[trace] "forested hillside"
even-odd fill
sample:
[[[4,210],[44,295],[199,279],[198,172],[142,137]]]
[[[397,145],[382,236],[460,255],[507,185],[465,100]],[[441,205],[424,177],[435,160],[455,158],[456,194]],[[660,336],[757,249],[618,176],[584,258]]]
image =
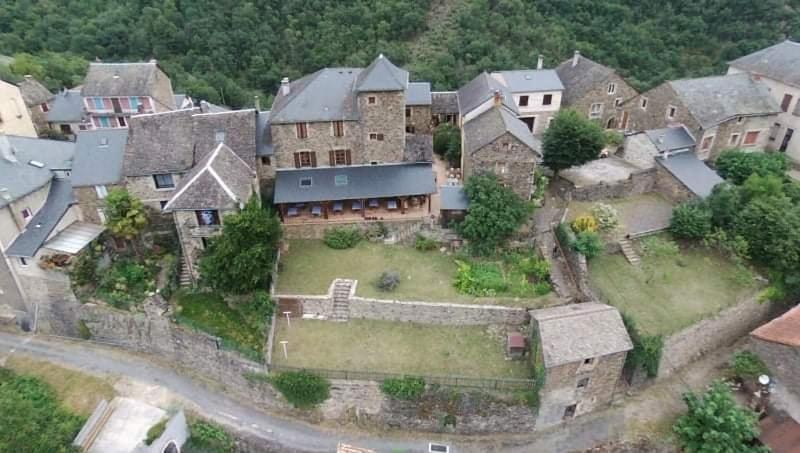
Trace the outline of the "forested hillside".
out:
[[[97,58],[109,61],[158,59],[172,77],[176,90],[235,107],[251,104],[254,93],[271,96],[283,75],[294,78],[324,66],[366,64],[380,51],[411,70],[413,79],[432,80],[436,89],[453,89],[483,69],[532,67],[541,52],[552,67],[578,49],[590,57],[618,69],[639,88],[647,88],[667,79],[722,71],[726,61],[789,36],[800,36],[800,19],[795,0],[424,0],[130,0],[118,2],[95,0],[5,0],[0,3],[0,54],[16,56],[11,68],[0,65],[0,76],[10,78],[31,72],[53,88],[79,83],[87,61]]]

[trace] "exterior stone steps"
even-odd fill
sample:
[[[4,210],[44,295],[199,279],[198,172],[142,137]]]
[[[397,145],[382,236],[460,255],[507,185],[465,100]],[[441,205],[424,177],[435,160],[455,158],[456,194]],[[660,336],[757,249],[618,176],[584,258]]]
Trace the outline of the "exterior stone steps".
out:
[[[354,281],[350,280],[337,279],[335,283],[333,291],[333,299],[332,320],[339,322],[347,322],[349,319],[349,301],[351,289]]]
[[[180,270],[179,283],[181,287],[187,287],[192,286],[193,283],[190,274],[189,268],[186,259],[182,257],[181,269]]]
[[[618,242],[621,248],[623,254],[629,263],[637,267],[641,262],[641,260],[633,246],[629,240],[625,238],[619,238]]]

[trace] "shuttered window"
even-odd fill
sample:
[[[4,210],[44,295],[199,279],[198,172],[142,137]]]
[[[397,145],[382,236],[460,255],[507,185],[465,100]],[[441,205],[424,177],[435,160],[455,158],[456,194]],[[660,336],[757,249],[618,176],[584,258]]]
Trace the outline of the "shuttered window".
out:
[[[336,166],[351,165],[351,151],[347,149],[340,149],[338,150],[331,150],[329,154],[330,166]]]
[[[308,133],[307,124],[305,123],[297,123],[296,126],[296,132],[297,138],[302,139],[304,139],[308,137]]]
[[[332,126],[333,136],[337,137],[341,137],[344,136],[344,122],[342,121],[334,121],[333,123],[332,121]]]
[[[317,167],[316,152],[306,151],[303,151],[294,153],[295,168],[312,167]]]

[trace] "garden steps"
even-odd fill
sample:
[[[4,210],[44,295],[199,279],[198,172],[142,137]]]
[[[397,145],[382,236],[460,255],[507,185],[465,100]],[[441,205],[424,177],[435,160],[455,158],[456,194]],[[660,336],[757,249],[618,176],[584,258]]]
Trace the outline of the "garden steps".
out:
[[[618,242],[621,248],[623,254],[629,263],[635,266],[637,266],[641,263],[641,259],[630,241],[626,238],[619,238]]]
[[[333,307],[332,320],[339,322],[347,322],[349,319],[349,302],[351,289],[354,282],[351,280],[337,279],[334,286],[333,293]]]
[[[188,264],[185,258],[183,256],[182,259],[179,279],[179,283],[181,287],[188,287],[192,285],[192,281]]]

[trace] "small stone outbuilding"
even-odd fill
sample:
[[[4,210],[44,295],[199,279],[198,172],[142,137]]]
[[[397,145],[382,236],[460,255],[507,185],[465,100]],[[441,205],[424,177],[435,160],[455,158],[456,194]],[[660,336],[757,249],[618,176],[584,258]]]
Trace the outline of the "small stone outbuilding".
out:
[[[755,329],[750,335],[752,348],[768,367],[774,380],[781,383],[791,392],[800,398],[800,346],[800,306],[796,306],[781,316]]]

